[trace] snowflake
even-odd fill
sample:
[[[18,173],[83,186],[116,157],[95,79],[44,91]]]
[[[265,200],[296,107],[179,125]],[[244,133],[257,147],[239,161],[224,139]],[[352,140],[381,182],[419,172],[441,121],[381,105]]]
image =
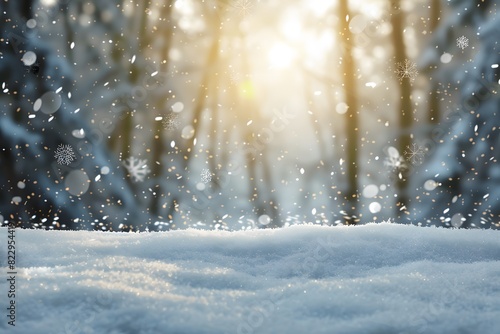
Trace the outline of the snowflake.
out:
[[[385,158],[384,164],[387,168],[388,167],[394,171],[398,171],[403,170],[407,168],[406,162],[402,156],[396,156],[398,157],[392,156],[390,156]]]
[[[458,47],[463,50],[468,47],[469,43],[469,39],[466,37],[462,35],[461,37],[457,38],[456,42]]]
[[[489,206],[481,213],[480,222],[483,226],[491,227],[496,226],[496,227],[500,227],[500,222],[496,216],[491,212],[491,206]]]
[[[175,113],[171,112],[162,118],[162,124],[165,129],[172,130],[177,129],[179,126],[179,116]]]
[[[206,184],[207,183],[211,182],[212,178],[212,174],[210,170],[208,169],[203,169],[201,173],[201,181]]]
[[[385,158],[384,164],[388,169],[388,174],[389,178],[391,181],[395,181],[399,179],[403,179],[403,173],[408,170],[408,166],[405,160],[402,156],[389,156]]]
[[[238,0],[233,4],[231,5],[233,10],[236,10],[240,16],[246,17],[250,12],[253,6],[252,0]]]
[[[147,165],[147,160],[138,159],[134,157],[131,157],[126,159],[123,163],[129,173],[131,177],[133,177],[136,182],[139,181],[144,181],[144,178],[150,171]]]
[[[73,161],[76,159],[75,153],[74,153],[72,148],[70,145],[66,145],[60,144],[57,148],[54,156],[57,160],[57,163],[63,165],[68,165]]]
[[[407,169],[407,165],[405,160],[399,153],[396,148],[391,148],[388,153],[388,155],[385,159],[384,161],[384,165],[389,168],[391,172],[398,173]]]
[[[414,165],[420,165],[423,161],[426,151],[424,147],[422,147],[415,143],[413,143],[411,147],[407,145],[407,149],[404,153],[408,160]]]
[[[410,82],[413,82],[418,74],[417,68],[416,64],[407,59],[402,63],[398,63],[395,72],[398,76],[401,82],[404,78],[408,78]]]

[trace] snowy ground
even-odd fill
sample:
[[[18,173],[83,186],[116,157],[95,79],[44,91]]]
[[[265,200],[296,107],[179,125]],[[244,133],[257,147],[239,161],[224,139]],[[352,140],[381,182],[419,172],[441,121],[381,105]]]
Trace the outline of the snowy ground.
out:
[[[7,237],[5,228],[0,229],[2,277],[0,284],[1,332],[14,333],[236,333],[441,333],[500,333],[500,232],[487,230],[454,230],[386,224],[371,224],[357,227],[296,226],[278,230],[258,230],[242,232],[226,232],[193,230],[153,233],[119,233],[16,230],[17,246],[17,318],[15,327],[8,326],[6,316],[5,241]]]

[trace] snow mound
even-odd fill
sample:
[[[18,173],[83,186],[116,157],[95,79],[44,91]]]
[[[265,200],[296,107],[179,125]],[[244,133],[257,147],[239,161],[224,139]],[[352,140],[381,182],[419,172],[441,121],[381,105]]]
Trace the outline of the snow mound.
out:
[[[16,230],[17,264],[16,327],[9,326],[5,319],[7,282],[3,277],[0,283],[2,318],[0,332],[17,333],[197,333],[329,333],[498,333],[500,326],[500,235],[498,231],[484,230],[456,230],[419,227],[384,223],[352,227],[295,226],[283,229],[230,232],[191,230],[149,233],[123,233]],[[0,240],[7,240],[6,229],[0,230]],[[3,274],[7,269],[2,258]]]

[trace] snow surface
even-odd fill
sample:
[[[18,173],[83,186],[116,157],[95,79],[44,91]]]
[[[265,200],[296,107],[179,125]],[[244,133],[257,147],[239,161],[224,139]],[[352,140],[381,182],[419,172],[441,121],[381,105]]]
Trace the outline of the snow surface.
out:
[[[500,333],[500,234],[496,230],[457,230],[418,227],[385,223],[351,227],[294,226],[282,229],[232,232],[191,230],[149,233],[123,233],[17,230],[17,319],[15,328],[6,325],[6,281],[3,277],[0,284],[2,317],[0,333],[34,333],[274,333]],[[0,240],[7,240],[6,229],[0,230]],[[1,259],[2,273],[5,274],[5,260]],[[6,258],[4,245],[1,256]]]

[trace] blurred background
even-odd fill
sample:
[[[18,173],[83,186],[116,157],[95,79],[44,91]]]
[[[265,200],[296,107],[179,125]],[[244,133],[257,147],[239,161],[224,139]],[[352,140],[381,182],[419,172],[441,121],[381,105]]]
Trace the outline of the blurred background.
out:
[[[500,54],[498,40],[500,25],[497,19],[498,1],[440,0],[165,0],[159,1],[125,0],[19,0],[1,2],[0,79],[0,224],[14,223],[25,228],[145,231],[194,228],[234,230],[285,226],[302,223],[334,225],[390,221],[398,223],[473,228],[498,228],[500,224],[500,174],[498,142],[500,101],[498,95]]]

